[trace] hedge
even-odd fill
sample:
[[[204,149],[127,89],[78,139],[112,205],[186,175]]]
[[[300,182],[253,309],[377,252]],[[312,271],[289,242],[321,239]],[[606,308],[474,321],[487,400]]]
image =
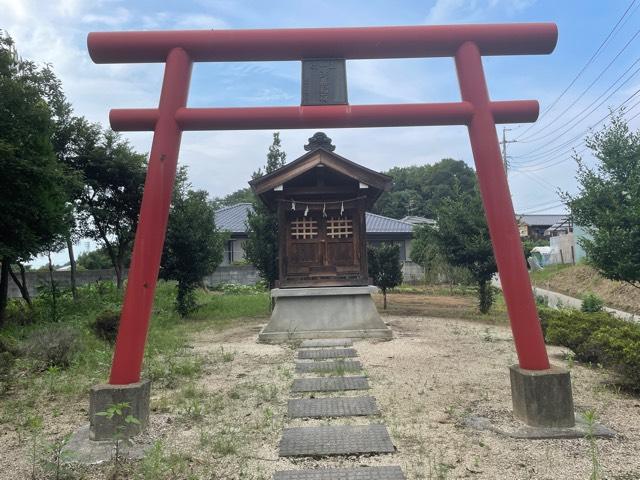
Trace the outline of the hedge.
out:
[[[548,308],[540,308],[539,313],[543,330],[547,343],[564,346],[572,350],[579,361],[594,363],[613,369],[621,374],[626,382],[634,389],[640,389],[640,324],[627,321],[617,318],[605,312],[590,313],[568,309],[556,310]]]

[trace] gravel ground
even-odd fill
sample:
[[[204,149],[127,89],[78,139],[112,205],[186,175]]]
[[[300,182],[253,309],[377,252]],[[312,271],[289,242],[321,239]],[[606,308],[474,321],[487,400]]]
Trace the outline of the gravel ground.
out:
[[[516,440],[485,431],[476,431],[461,425],[465,415],[486,416],[498,424],[511,423],[510,386],[507,366],[516,361],[509,327],[479,324],[471,321],[424,317],[386,316],[396,338],[387,342],[356,341],[355,347],[370,379],[370,392],[345,392],[351,396],[369,394],[376,397],[382,416],[319,420],[287,419],[285,415],[293,373],[295,349],[254,343],[259,326],[248,325],[213,334],[204,331],[192,340],[193,353],[206,358],[205,375],[194,384],[174,390],[153,391],[150,436],[163,446],[155,462],[147,461],[148,470],[162,473],[154,478],[180,479],[195,478],[218,479],[270,479],[274,471],[290,469],[400,464],[409,479],[588,479],[593,469],[592,445],[586,439],[560,440]],[[600,422],[619,433],[615,439],[597,439],[595,444],[603,478],[623,480],[640,479],[640,399],[618,392],[607,384],[608,372],[576,364],[571,367],[577,411],[595,410]],[[398,450],[396,454],[358,457],[279,459],[277,448],[283,427],[329,424],[360,424],[385,422]],[[6,431],[0,438],[0,478],[28,478],[28,447]],[[82,479],[105,479],[110,467],[79,469]],[[563,348],[549,347],[553,364],[565,364]],[[124,478],[133,478],[140,465],[129,465]],[[63,421],[78,420],[75,415]]]

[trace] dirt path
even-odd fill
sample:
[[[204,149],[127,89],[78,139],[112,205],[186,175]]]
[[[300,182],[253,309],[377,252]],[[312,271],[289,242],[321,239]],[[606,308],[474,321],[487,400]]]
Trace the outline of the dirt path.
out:
[[[202,332],[191,340],[192,353],[203,358],[205,374],[198,380],[175,389],[153,389],[150,435],[157,443],[142,464],[131,465],[127,478],[182,479],[269,480],[275,471],[298,468],[400,465],[409,479],[589,479],[593,466],[588,440],[516,440],[462,426],[461,421],[467,413],[487,417],[496,422],[510,422],[511,414],[508,364],[516,362],[509,327],[479,324],[471,321],[424,317],[386,316],[397,338],[387,342],[356,341],[355,345],[371,381],[371,394],[377,398],[382,419],[348,418],[330,421],[334,425],[342,423],[359,424],[382,421],[387,425],[398,452],[392,455],[343,457],[319,460],[311,458],[295,459],[278,458],[277,446],[285,423],[286,402],[293,377],[294,350],[286,346],[259,345],[255,341],[260,326],[253,322],[217,333]],[[601,422],[620,434],[614,439],[597,439],[597,457],[602,466],[602,478],[625,480],[640,479],[640,398],[624,395],[607,386],[608,372],[577,365],[571,367],[577,411],[595,410]],[[13,443],[0,447],[5,468],[0,478],[18,478],[28,471],[28,449]],[[108,467],[92,467],[82,472],[85,479],[104,479]],[[288,420],[287,426],[308,426],[321,424],[324,420]],[[553,363],[564,364],[562,348],[549,347]]]
[[[499,423],[511,421],[510,387],[507,366],[517,361],[508,327],[483,325],[469,321],[418,317],[386,317],[397,337],[388,342],[357,341],[356,347],[371,379],[371,392],[378,400],[384,422],[388,425],[398,453],[385,456],[336,458],[327,460],[278,458],[276,448],[283,423],[286,401],[291,380],[292,350],[286,347],[255,344],[256,329],[235,329],[215,337],[200,336],[194,345],[196,351],[214,354],[222,348],[235,354],[226,368],[213,371],[200,383],[209,391],[228,393],[240,389],[247,396],[241,403],[231,400],[220,413],[224,421],[216,426],[206,422],[212,437],[233,425],[242,445],[235,453],[220,458],[202,457],[212,462],[218,478],[271,478],[273,471],[293,468],[338,467],[400,464],[409,479],[450,478],[500,479],[588,479],[593,467],[589,442],[585,440],[514,440],[489,432],[479,432],[460,425],[466,414],[486,416]],[[640,399],[617,393],[605,385],[608,373],[574,364],[572,373],[577,411],[595,410],[601,422],[620,434],[616,439],[597,439],[598,455],[606,479],[640,479],[640,438]],[[178,434],[188,451],[198,446],[196,432]],[[554,363],[564,364],[562,348],[548,347]],[[332,419],[333,424],[366,424],[365,418]],[[295,420],[291,425],[307,426],[322,424],[323,420]],[[259,391],[271,384],[276,392],[265,401]],[[271,421],[264,422],[265,404],[272,413]],[[243,425],[259,425],[246,429]],[[181,428],[175,423],[171,430]]]

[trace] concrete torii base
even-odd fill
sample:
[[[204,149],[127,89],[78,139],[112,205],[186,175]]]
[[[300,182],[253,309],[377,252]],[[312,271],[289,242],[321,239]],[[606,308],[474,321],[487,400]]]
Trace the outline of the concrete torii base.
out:
[[[264,343],[278,343],[301,339],[334,338],[375,338],[392,339],[392,332],[382,320],[373,301],[372,294],[379,290],[373,286],[351,287],[278,288],[271,290],[271,295],[275,300],[275,306],[269,323],[263,328],[258,337],[258,341]]]

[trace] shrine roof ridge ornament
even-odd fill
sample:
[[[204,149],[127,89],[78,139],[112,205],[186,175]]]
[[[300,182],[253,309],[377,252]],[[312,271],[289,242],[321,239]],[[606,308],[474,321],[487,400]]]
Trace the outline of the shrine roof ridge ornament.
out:
[[[93,32],[88,35],[87,43],[91,58],[96,63],[142,63],[165,62],[170,51],[175,48],[183,48],[193,62],[238,61],[288,61],[315,58],[333,58],[356,59],[444,57],[455,55],[460,46],[469,41],[474,42],[483,56],[494,55],[549,54],[555,49],[558,36],[557,26],[552,23],[513,23],[501,24],[436,25],[335,28],[202,30],[103,32]]]
[[[331,152],[335,151],[335,147],[332,143],[332,139],[323,132],[316,132],[313,136],[308,139],[308,144],[304,145],[304,151],[312,151],[318,148],[322,148],[326,150]]]

